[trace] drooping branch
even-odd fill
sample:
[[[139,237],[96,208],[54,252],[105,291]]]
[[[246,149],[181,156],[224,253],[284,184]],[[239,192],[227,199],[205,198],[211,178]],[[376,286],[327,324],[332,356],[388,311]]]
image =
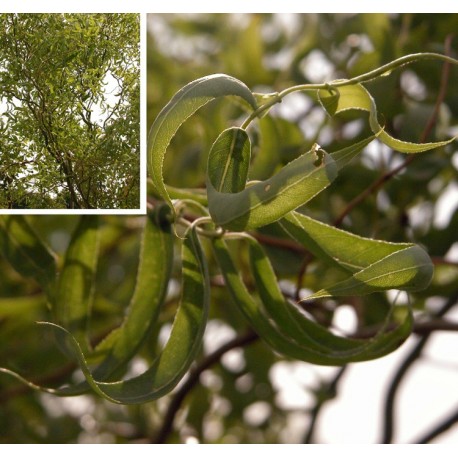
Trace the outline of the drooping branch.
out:
[[[421,337],[415,346],[404,359],[399,366],[393,377],[387,392],[384,405],[383,430],[381,442],[385,444],[392,443],[395,433],[395,404],[399,389],[407,373],[413,365],[420,357],[432,334],[429,332]],[[441,318],[458,302],[458,291],[451,295],[438,312],[434,314],[434,318]]]

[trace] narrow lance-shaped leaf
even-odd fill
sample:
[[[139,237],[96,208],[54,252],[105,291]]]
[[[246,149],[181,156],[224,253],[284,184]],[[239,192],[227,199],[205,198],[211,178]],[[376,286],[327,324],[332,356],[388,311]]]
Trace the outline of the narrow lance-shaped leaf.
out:
[[[166,205],[157,208],[145,218],[145,223],[140,252],[136,286],[123,323],[96,347],[96,353],[103,352],[107,353],[103,360],[92,372],[92,377],[99,381],[105,381],[125,368],[125,364],[132,358],[155,324],[164,301],[171,272],[173,253],[173,242],[170,227],[167,216],[170,210]],[[90,385],[85,381],[76,385],[68,386],[54,390],[53,393],[60,396],[71,396],[83,393],[90,389]],[[59,331],[59,339],[69,339],[66,334]]]
[[[256,240],[250,238],[249,255],[250,263],[257,290],[262,301],[263,307],[268,318],[272,320],[281,332],[295,340],[298,344],[303,345],[312,350],[322,353],[324,362],[328,358],[336,359],[340,358],[342,363],[345,362],[365,360],[381,356],[398,347],[410,332],[410,316],[406,316],[407,322],[402,323],[395,331],[384,332],[385,323],[382,323],[381,330],[373,339],[359,340],[337,336],[324,327],[309,319],[294,305],[289,301],[285,300],[278,285],[278,281],[268,258],[262,248]]]
[[[423,152],[446,145],[455,139],[450,139],[446,141],[427,143],[415,143],[399,140],[389,135],[379,123],[377,110],[375,102],[373,98],[367,90],[360,84],[352,84],[341,86],[344,80],[337,80],[339,87],[334,87],[330,85],[329,89],[323,89],[318,91],[318,97],[324,109],[332,116],[351,109],[361,110],[369,112],[369,123],[372,130],[379,140],[394,150],[404,153],[418,153]]]
[[[174,96],[158,115],[151,127],[148,139],[148,160],[150,173],[155,187],[159,195],[172,207],[172,203],[164,182],[163,173],[163,162],[169,144],[180,126],[194,113],[200,108],[212,100],[222,96],[239,96],[244,100],[255,110],[257,106],[256,101],[252,93],[245,84],[235,78],[222,74],[215,74],[198,79],[188,84],[177,92]]]
[[[253,272],[256,276],[256,285],[259,289],[263,308],[258,305],[253,295],[249,292],[240,276],[239,270],[234,265],[225,242],[221,239],[214,239],[213,244],[215,256],[219,264],[227,286],[236,303],[260,337],[279,353],[297,359],[320,365],[339,365],[351,362],[367,360],[382,356],[394,350],[410,332],[411,326],[411,320],[409,316],[393,331],[378,335],[373,339],[366,341],[360,341],[334,336],[329,331],[304,317],[292,312],[292,305],[282,300],[281,295],[276,289],[276,281],[270,267],[266,268],[267,257],[259,256],[252,257]]]
[[[394,243],[362,237],[318,221],[298,212],[291,212],[278,222],[287,234],[305,247],[318,258],[330,264],[344,269],[353,273],[365,268],[391,254],[414,245],[410,243]]]
[[[200,347],[207,319],[209,302],[209,283],[207,269],[195,228],[191,228],[183,244],[182,257],[183,261],[182,274],[182,295],[179,307],[172,328],[170,336],[163,350],[148,370],[139,376],[124,381],[112,382],[99,382],[94,379],[75,340],[73,340],[75,353],[78,358],[83,371],[89,383],[97,393],[111,401],[118,403],[131,404],[148,402],[164,395],[172,389],[184,375],[193,361]]]
[[[104,380],[126,364],[134,355],[155,324],[162,306],[164,302],[171,273],[173,257],[173,240],[167,216],[170,208],[163,206],[146,216],[141,245],[136,286],[124,319],[120,327],[114,331],[97,347],[97,351],[109,350],[103,362],[93,371],[94,378],[98,380]]]
[[[360,237],[317,221],[296,212],[292,212],[279,222],[285,232],[302,244],[317,257],[336,266],[340,267],[352,273],[350,277],[343,281],[322,290],[307,298],[306,300],[322,297],[348,295],[363,295],[390,289],[399,289],[407,291],[415,291],[426,288],[431,280],[433,272],[433,265],[427,253],[419,246],[409,243],[393,243]]]
[[[94,215],[82,215],[73,234],[65,255],[64,264],[59,277],[55,304],[53,306],[53,313],[55,321],[65,327],[80,343],[85,351],[90,347],[87,338],[87,327],[94,288],[95,275],[98,255],[99,233],[98,217]]]
[[[430,258],[424,250],[418,246],[414,245],[400,250],[355,273],[348,279],[323,289],[305,299],[310,300],[324,297],[352,295],[363,295],[393,289],[398,289],[406,291],[418,291],[426,288],[431,281],[433,273],[433,265]]]
[[[269,224],[277,220],[290,211],[304,204],[328,186],[335,178],[337,174],[337,167],[331,156],[317,146],[285,166],[276,174],[267,180],[256,183],[241,190],[243,174],[234,183],[228,182],[221,184],[222,175],[213,167],[208,166],[207,187],[209,211],[215,224],[231,230],[248,230]],[[216,162],[215,155],[225,164],[235,158],[248,156],[246,151],[248,139],[242,142],[233,142],[235,129],[223,131],[214,144],[209,155],[209,164]],[[230,185],[234,184],[231,190]]]
[[[30,277],[34,278],[48,295],[48,299],[52,302],[54,293],[56,274],[56,261],[57,257],[43,242],[32,228],[25,217],[21,215],[0,215],[0,251],[5,257],[16,271],[26,277]]]
[[[222,132],[214,143],[211,149],[208,160],[207,173],[212,178],[212,182],[215,186],[216,191],[222,193],[231,193],[241,191],[245,188],[251,156],[251,144],[247,133],[244,129],[233,127]]]
[[[335,162],[339,171],[343,168],[355,157],[370,143],[378,136],[372,135],[360,141],[349,146],[336,151],[329,153]]]
[[[164,205],[157,208],[145,218],[145,224],[140,251],[136,286],[124,319],[121,325],[97,346],[95,353],[107,353],[92,373],[92,377],[100,382],[108,380],[124,370],[126,365],[135,354],[150,332],[157,320],[159,313],[164,302],[170,277],[173,257],[173,242],[170,225],[167,218],[170,208]],[[74,395],[82,393],[89,389],[89,385],[86,381],[76,385],[65,387],[58,390],[58,395]]]

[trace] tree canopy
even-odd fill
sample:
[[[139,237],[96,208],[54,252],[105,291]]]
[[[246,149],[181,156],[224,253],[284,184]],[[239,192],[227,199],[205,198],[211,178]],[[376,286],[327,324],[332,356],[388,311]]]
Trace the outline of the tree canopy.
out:
[[[139,208],[140,159],[139,134],[140,103],[139,14],[12,14],[2,13],[0,17],[0,158],[0,208],[59,209],[120,209]]]

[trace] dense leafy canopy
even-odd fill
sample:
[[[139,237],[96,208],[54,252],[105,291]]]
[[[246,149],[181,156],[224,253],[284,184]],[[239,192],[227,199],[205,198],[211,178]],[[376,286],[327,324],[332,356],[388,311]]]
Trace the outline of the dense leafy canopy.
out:
[[[2,425],[11,438],[25,425],[34,441],[54,441],[59,426],[59,441],[87,440],[181,442],[191,439],[203,442],[289,442],[288,429],[295,413],[311,418],[309,432],[302,428],[305,443],[313,440],[313,428],[322,404],[335,396],[337,381],[351,363],[377,359],[398,349],[422,324],[435,324],[431,298],[444,303],[443,313],[457,302],[457,265],[444,257],[456,240],[453,215],[449,225],[435,226],[433,216],[416,222],[415,206],[427,204],[434,208],[439,197],[455,180],[453,128],[458,113],[456,84],[447,93],[444,66],[453,81],[458,77],[454,60],[442,46],[452,25],[442,17],[431,17],[426,25],[410,15],[293,15],[285,25],[281,15],[164,15],[150,17],[149,57],[149,211],[147,217],[1,217],[0,226],[1,267],[6,279],[1,283],[4,351],[1,355],[0,399],[11,412],[27,409],[48,428],[44,432],[20,416],[14,424]],[[282,402],[275,369],[291,364],[316,374],[319,366],[339,366],[334,381],[317,378],[306,389],[314,402],[309,412],[289,411]],[[53,421],[51,406],[66,406],[47,394],[61,396],[86,395],[76,399],[89,405],[89,423],[66,410],[59,416],[69,424]],[[341,332],[339,311],[350,307],[358,323],[354,331]],[[320,64],[329,66],[329,76],[312,73]],[[51,337],[36,345],[37,334]],[[228,350],[239,347],[232,361]],[[32,387],[38,392],[20,397]],[[34,362],[46,354],[44,364]]]
[[[140,165],[139,156],[139,98],[140,94],[139,69],[139,14],[13,14],[1,13],[0,21],[0,208],[76,208],[139,208]]]

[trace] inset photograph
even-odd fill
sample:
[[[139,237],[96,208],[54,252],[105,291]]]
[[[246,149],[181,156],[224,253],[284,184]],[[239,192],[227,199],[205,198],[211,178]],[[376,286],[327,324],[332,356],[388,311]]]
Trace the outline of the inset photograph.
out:
[[[80,210],[140,209],[140,14],[122,14],[27,14],[1,13],[0,18],[0,211],[19,209]]]

